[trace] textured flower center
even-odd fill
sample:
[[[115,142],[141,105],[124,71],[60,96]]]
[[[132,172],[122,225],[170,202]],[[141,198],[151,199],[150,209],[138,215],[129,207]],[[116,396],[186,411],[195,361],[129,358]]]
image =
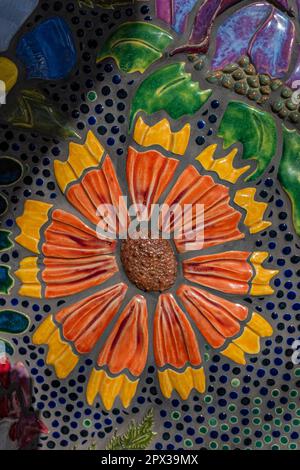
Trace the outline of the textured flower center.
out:
[[[128,239],[123,241],[121,247],[121,260],[128,278],[133,283],[140,289],[144,291],[164,291],[170,288],[175,283],[177,272],[177,263],[175,255],[169,240],[161,239],[141,238],[136,240]]]

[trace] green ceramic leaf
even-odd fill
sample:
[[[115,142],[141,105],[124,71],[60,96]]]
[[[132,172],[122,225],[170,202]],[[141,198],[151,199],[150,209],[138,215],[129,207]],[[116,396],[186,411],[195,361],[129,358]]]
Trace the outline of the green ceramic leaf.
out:
[[[5,353],[11,356],[14,354],[14,348],[11,343],[6,340],[2,338],[0,338],[0,357],[1,355],[1,354]]]
[[[155,71],[141,83],[133,99],[132,104],[130,118],[130,130],[132,129],[135,117],[139,111],[145,111],[148,115],[164,109],[173,119],[177,119],[187,114],[191,115],[198,111],[209,98],[212,93],[211,89],[201,90],[198,83],[192,81],[190,73],[185,72],[185,63],[175,63],[170,65],[164,66]]]
[[[276,151],[277,145],[277,132],[274,120],[270,114],[256,109],[244,103],[235,101],[229,103],[222,120],[219,130],[218,136],[224,138],[224,149],[226,149],[236,142],[241,142],[243,145],[243,159],[249,159],[254,160],[258,163],[255,171],[246,178],[247,181],[254,180],[262,175],[271,161]]]
[[[10,232],[6,230],[0,230],[0,252],[6,250],[10,249],[13,245],[13,244],[9,237],[11,233],[12,232]]]
[[[161,58],[164,51],[172,41],[172,37],[170,34],[159,27],[149,23],[137,22],[123,23],[106,41],[97,58],[97,63],[109,57],[114,58],[120,69],[127,73],[132,73],[137,71],[142,73],[153,63]]]
[[[13,278],[10,276],[9,271],[10,268],[7,266],[0,266],[0,293],[3,294],[8,294],[10,290],[14,283]]]
[[[292,204],[293,220],[295,229],[298,235],[300,235],[300,136],[296,130],[290,130],[283,126],[283,152],[278,173],[278,178],[285,191],[287,192]]]
[[[108,445],[106,450],[143,450],[147,449],[152,440],[155,435],[153,431],[154,421],[153,409],[150,409],[146,414],[140,424],[136,424],[135,421],[132,421],[126,433],[120,436],[119,437],[116,433]]]
[[[27,316],[22,313],[12,310],[0,310],[0,331],[6,333],[15,334],[19,334],[24,332],[28,328],[29,324],[29,320]]]
[[[5,116],[7,120],[15,126],[36,131],[49,136],[57,138],[80,138],[80,137],[70,124],[65,116],[53,107],[53,106],[41,92],[36,90],[22,90],[15,104],[14,108],[7,112]]]

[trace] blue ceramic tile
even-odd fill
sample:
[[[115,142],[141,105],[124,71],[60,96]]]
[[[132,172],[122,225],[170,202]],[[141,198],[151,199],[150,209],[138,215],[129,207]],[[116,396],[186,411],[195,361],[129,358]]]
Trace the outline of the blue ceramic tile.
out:
[[[61,79],[66,77],[75,65],[77,57],[76,50],[71,31],[67,23],[61,18],[55,17],[45,21],[40,24],[32,31],[26,34],[20,41],[17,47],[17,57],[26,65],[27,75],[29,79],[35,78],[46,79]]]

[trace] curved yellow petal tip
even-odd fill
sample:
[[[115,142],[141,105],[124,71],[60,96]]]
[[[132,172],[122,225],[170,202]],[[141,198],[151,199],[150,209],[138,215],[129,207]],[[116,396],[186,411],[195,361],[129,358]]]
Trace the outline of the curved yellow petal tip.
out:
[[[215,159],[214,155],[217,149],[217,144],[213,144],[205,148],[196,158],[207,171],[211,171],[216,172],[220,179],[227,181],[231,183],[235,183],[242,175],[250,169],[250,166],[245,166],[241,168],[235,168],[233,165],[234,160],[238,152],[237,148],[232,150],[228,155]]]
[[[49,315],[41,324],[36,330],[32,336],[32,340],[34,344],[39,345],[47,343],[48,340],[56,328],[56,326],[53,320],[51,315]]]
[[[97,167],[101,161],[104,154],[104,148],[95,136],[92,131],[88,131],[87,138],[84,144],[70,143],[69,148],[69,155],[67,161],[63,162],[56,160],[54,162],[54,169],[57,182],[62,192],[64,193],[68,185],[79,178],[87,168]]]
[[[273,224],[269,221],[264,221],[263,218],[265,214],[268,204],[263,202],[259,202],[255,200],[256,188],[244,188],[237,191],[235,195],[234,202],[239,206],[246,211],[246,216],[244,220],[244,224],[248,227],[251,234],[257,233],[267,228]]]
[[[204,370],[202,367],[199,369],[195,369],[191,367],[187,367],[185,371],[181,373],[168,368],[164,371],[158,371],[159,382],[162,393],[166,398],[170,398],[172,394],[173,390],[175,390],[183,400],[186,400],[189,396],[193,388],[194,388],[202,394],[205,390],[205,375]]]
[[[87,401],[89,405],[93,404],[98,393],[100,396],[104,406],[108,411],[112,408],[116,398],[119,396],[124,407],[127,408],[130,404],[135,394],[139,380],[131,381],[124,373],[116,377],[111,377],[103,370],[99,370],[93,369],[87,386],[86,393]]]
[[[245,327],[243,333],[237,338],[233,340],[234,345],[235,344],[242,349],[245,353],[252,354],[257,354],[260,350],[260,339],[258,335],[251,329],[246,326]]]
[[[19,244],[33,252],[38,254],[39,252],[40,231],[42,227],[48,220],[48,212],[53,206],[49,204],[34,200],[27,200],[24,205],[24,210],[22,215],[16,219],[17,224],[21,231],[20,235],[16,236],[16,240]]]
[[[42,288],[40,283],[38,279],[39,268],[38,267],[38,257],[28,257],[21,260],[19,268],[15,273],[16,277],[20,280],[22,284],[19,290],[19,295],[37,298],[42,298]]]
[[[239,364],[246,365],[245,353],[252,354],[257,354],[260,350],[260,337],[264,337],[271,336],[273,332],[272,326],[260,315],[255,312],[253,312],[251,319],[247,324],[244,329],[243,333],[231,343],[220,353],[229,358],[235,362]]]
[[[5,92],[8,93],[15,85],[17,81],[18,75],[18,69],[14,62],[5,57],[0,57],[0,81],[5,84]]]
[[[246,365],[246,361],[244,351],[238,347],[238,346],[233,343],[230,343],[227,347],[227,348],[222,351],[221,350],[221,354],[227,357],[233,361],[237,363],[242,365]]]
[[[55,369],[56,374],[59,379],[64,379],[69,375],[76,366],[79,360],[78,356],[74,354],[70,345],[61,339],[60,332],[53,320],[51,315],[49,315],[38,328],[34,334],[32,339],[33,343],[38,345],[45,344],[48,346],[48,352],[46,362],[48,365],[52,365]]]
[[[21,296],[34,298],[41,299],[42,297],[42,290],[41,285],[35,284],[25,284],[21,286],[18,292]]]
[[[164,119],[152,126],[148,126],[141,117],[137,121],[134,132],[134,140],[140,145],[147,147],[154,145],[159,145],[166,150],[178,155],[184,155],[188,145],[190,136],[191,128],[190,124],[186,124],[182,129],[177,132],[172,132],[169,121]]]
[[[255,271],[255,275],[251,282],[252,286],[251,287],[250,294],[259,296],[260,295],[271,295],[274,291],[270,284],[273,277],[278,274],[278,270],[265,269],[261,264],[268,258],[269,254],[266,252],[254,252],[251,257],[250,261],[253,266]]]
[[[272,336],[273,332],[273,329],[269,322],[264,318],[262,316],[255,312],[253,312],[251,320],[247,323],[247,327],[248,327],[254,331],[255,333],[261,337],[265,337]]]

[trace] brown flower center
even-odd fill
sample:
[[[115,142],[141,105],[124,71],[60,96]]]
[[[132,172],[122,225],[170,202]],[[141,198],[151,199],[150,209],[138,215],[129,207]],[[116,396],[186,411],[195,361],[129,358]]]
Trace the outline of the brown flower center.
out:
[[[141,238],[136,240],[130,239],[122,241],[121,250],[121,260],[128,278],[133,283],[140,289],[144,291],[164,291],[170,288],[175,283],[177,272],[177,263],[173,249],[169,241],[164,239]]]

